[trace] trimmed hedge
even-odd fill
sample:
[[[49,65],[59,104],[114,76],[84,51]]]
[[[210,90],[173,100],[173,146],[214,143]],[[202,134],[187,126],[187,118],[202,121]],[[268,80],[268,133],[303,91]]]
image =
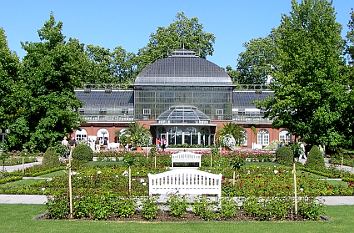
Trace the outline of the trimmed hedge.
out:
[[[42,162],[43,166],[48,167],[55,167],[60,166],[59,155],[53,147],[49,147],[46,151],[43,157],[43,161]]]
[[[92,161],[93,157],[93,152],[91,148],[88,145],[84,144],[79,144],[73,149],[72,156],[73,160],[79,161],[81,162],[85,162]]]
[[[292,149],[290,147],[286,146],[285,147],[281,147],[277,149],[276,154],[276,160],[279,164],[290,165],[293,163],[293,159],[294,155]]]
[[[324,159],[320,150],[318,146],[316,146],[316,145],[312,147],[308,155],[307,162],[306,160],[305,167],[308,168],[316,170],[323,170],[326,168],[325,165]]]

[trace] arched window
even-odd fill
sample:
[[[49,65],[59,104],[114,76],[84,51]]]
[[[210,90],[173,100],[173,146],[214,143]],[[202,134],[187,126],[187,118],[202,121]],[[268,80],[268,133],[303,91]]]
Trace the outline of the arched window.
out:
[[[76,130],[75,135],[76,142],[77,141],[86,141],[87,139],[87,131],[84,129],[78,129],[80,130]]]
[[[282,130],[281,132],[280,130],[279,137],[279,141],[281,142],[288,143],[290,142],[291,134],[286,130]]]
[[[257,134],[257,143],[263,145],[269,145],[269,132],[267,130],[263,129],[261,129]]]
[[[98,138],[101,145],[103,144],[104,145],[108,145],[109,135],[109,134],[108,130],[103,128],[104,129],[99,129],[97,133],[97,138]]]

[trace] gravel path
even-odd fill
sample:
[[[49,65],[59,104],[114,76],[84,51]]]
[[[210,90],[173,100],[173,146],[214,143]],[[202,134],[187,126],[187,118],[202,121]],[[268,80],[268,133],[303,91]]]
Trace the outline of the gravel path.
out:
[[[0,194],[0,204],[45,204],[48,200],[46,196],[44,195],[8,195]],[[336,205],[354,205],[354,196],[322,196],[317,199],[325,205],[331,206]]]

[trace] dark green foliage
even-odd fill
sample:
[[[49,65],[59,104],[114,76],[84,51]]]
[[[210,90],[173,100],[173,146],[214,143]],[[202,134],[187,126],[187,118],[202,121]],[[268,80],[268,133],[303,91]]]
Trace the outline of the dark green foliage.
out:
[[[130,167],[134,165],[137,160],[135,157],[130,154],[127,154],[123,159],[124,166],[125,164],[128,167]],[[146,158],[144,157],[142,158],[138,159],[140,160],[146,160]]]
[[[83,162],[92,161],[93,156],[93,152],[91,148],[88,145],[84,144],[78,144],[73,150],[72,154],[72,158],[75,160]]]
[[[245,163],[245,159],[240,156],[235,156],[231,158],[230,162],[230,166],[231,166],[233,170],[239,170]]]
[[[265,116],[273,120],[273,126],[277,128],[283,127],[288,129],[291,134],[298,136],[307,144],[323,144],[329,149],[346,144],[346,137],[343,133],[353,124],[349,117],[342,117],[348,104],[348,83],[341,73],[344,63],[342,57],[344,43],[341,37],[341,27],[336,21],[335,10],[331,1],[323,0],[312,0],[300,1],[292,0],[292,8],[290,14],[283,15],[280,26],[274,30],[274,34],[276,50],[276,66],[273,75],[274,79],[270,88],[274,91],[274,96],[270,97],[261,104],[266,110]]]
[[[138,147],[142,146],[146,146],[149,142],[151,135],[150,131],[141,124],[140,124],[137,122],[132,122],[134,123],[130,123],[128,129],[119,135],[120,140],[125,142],[122,144],[129,143]]]
[[[243,45],[246,49],[244,52],[240,53],[237,62],[237,70],[235,71],[237,75],[234,79],[234,81],[240,84],[263,84],[267,81],[268,75],[272,74],[274,67],[276,67],[275,54],[274,36],[272,34],[264,38],[259,38],[253,39]]]
[[[286,218],[286,216],[290,214],[293,206],[292,198],[288,197],[271,197],[264,199],[260,199],[257,197],[250,197],[245,200],[243,205],[244,211],[249,215],[259,220],[281,220]]]
[[[209,221],[212,220],[216,219],[218,217],[216,213],[214,212],[213,208],[216,207],[212,204],[213,203],[204,197],[202,197],[194,201],[193,205],[192,210],[195,215],[199,216],[205,220]]]
[[[150,148],[149,155],[151,157],[153,157],[157,155],[157,152],[156,145],[154,145]]]
[[[244,140],[245,136],[244,129],[240,126],[239,125],[232,122],[225,124],[217,133],[217,139],[222,145],[222,137],[228,135],[232,135],[236,142],[236,145],[240,145]]]
[[[319,220],[321,215],[324,213],[323,205],[316,200],[316,198],[312,197],[304,197],[299,201],[298,206],[298,214],[304,218],[304,219],[313,220]]]
[[[307,160],[305,164],[305,167],[311,169],[317,170],[321,170],[325,169],[325,164],[324,159],[322,153],[319,149],[319,147],[315,145],[316,146],[313,146],[308,154]]]
[[[167,203],[170,211],[169,214],[175,217],[182,217],[186,212],[187,207],[188,205],[186,200],[184,197],[176,196],[178,195],[174,195],[170,196]]]
[[[12,148],[16,144],[21,145],[20,149],[22,149],[22,145],[21,141],[14,137],[18,132],[19,129],[21,134],[28,134],[28,131],[19,121],[18,124],[14,124],[16,120],[21,114],[25,109],[26,98],[28,97],[28,93],[23,84],[19,79],[19,73],[21,66],[19,59],[8,47],[7,39],[4,31],[0,26],[0,99],[0,127],[4,132],[6,128],[11,130],[11,134],[5,136],[5,143],[7,147]]]
[[[63,197],[59,198],[50,199],[46,204],[47,208],[49,217],[55,219],[64,219],[68,217],[69,211],[69,203],[67,198]]]
[[[157,204],[156,199],[152,198],[148,198],[146,199],[145,199],[142,205],[142,209],[141,212],[143,217],[148,220],[151,220],[156,218],[158,212],[158,208],[159,209]]]
[[[220,213],[223,218],[230,218],[234,217],[237,213],[238,209],[238,207],[235,201],[231,198],[223,198],[221,201],[221,208]]]
[[[70,150],[68,146],[65,146],[60,143],[62,142],[58,142],[53,146],[52,147],[56,152],[57,154],[58,152],[59,156],[64,157],[68,157]]]
[[[88,218],[100,220],[102,219],[106,219],[111,215],[112,211],[112,204],[111,206],[112,197],[108,194],[107,193],[100,195],[91,194],[81,197],[77,197],[74,201],[73,208],[74,206],[74,214],[76,218]]]
[[[56,167],[60,166],[59,155],[53,147],[49,147],[44,154],[42,164],[47,167]]]
[[[206,32],[203,30],[203,26],[196,17],[189,18],[182,12],[177,13],[175,21],[166,27],[158,27],[157,31],[151,34],[148,44],[138,52],[138,70],[143,69],[146,65],[151,63],[160,58],[167,57],[173,50],[184,48],[196,52],[200,57],[204,58],[208,55],[212,55],[213,51],[213,45],[215,41],[215,36],[211,33]]]
[[[112,204],[113,213],[119,217],[122,217],[127,218],[132,216],[136,211],[136,204],[135,200],[128,198],[115,198]]]
[[[293,162],[294,155],[292,149],[288,146],[284,146],[279,148],[278,148],[276,152],[276,161],[281,164],[287,165],[291,165]]]
[[[295,142],[296,143],[292,143],[291,142],[290,147],[293,152],[293,154],[295,158],[299,158],[302,153],[305,153],[302,149],[299,143]]]
[[[84,64],[85,55],[83,45],[77,40],[73,39],[65,40],[65,36],[62,33],[62,22],[57,22],[52,14],[49,19],[38,32],[40,42],[26,42],[22,43],[22,47],[27,53],[23,59],[21,72],[21,76],[24,81],[24,85],[29,94],[28,98],[24,102],[26,111],[23,112],[21,123],[21,129],[25,130],[22,135],[18,132],[20,139],[25,142],[23,145],[31,151],[45,151],[47,147],[52,146],[66,134],[80,125],[81,119],[78,111],[76,111],[81,105],[80,101],[76,98],[74,91],[74,87],[79,87],[86,76]]]

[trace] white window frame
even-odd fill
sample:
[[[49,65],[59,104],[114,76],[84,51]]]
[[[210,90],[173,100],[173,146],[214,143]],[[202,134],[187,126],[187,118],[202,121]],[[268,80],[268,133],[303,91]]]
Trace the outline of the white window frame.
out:
[[[269,140],[270,136],[269,131],[265,129],[262,129],[258,131],[257,136],[257,144],[259,144],[263,146],[269,145]]]
[[[75,135],[76,142],[77,141],[86,141],[87,139],[87,131],[84,129],[80,129],[82,130],[76,130]]]
[[[144,108],[142,111],[143,115],[151,115],[151,109],[149,108]]]
[[[225,115],[222,113],[224,113],[223,109],[216,109],[216,115],[220,115],[218,116],[222,115],[220,116]]]

